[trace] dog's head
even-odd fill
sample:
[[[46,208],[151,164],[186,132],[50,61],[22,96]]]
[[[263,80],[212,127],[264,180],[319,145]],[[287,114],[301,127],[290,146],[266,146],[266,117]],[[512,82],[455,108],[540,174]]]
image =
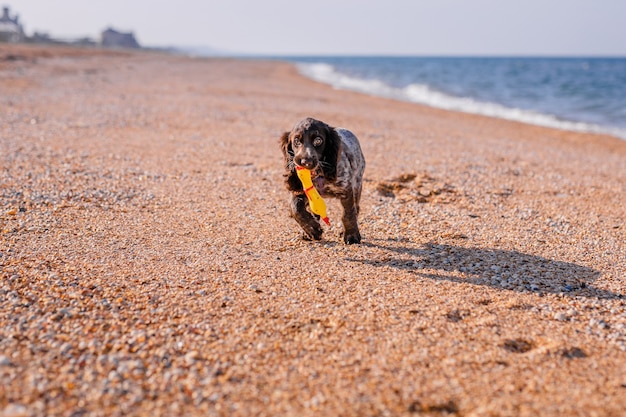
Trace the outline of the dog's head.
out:
[[[323,122],[312,118],[306,118],[295,125],[293,129],[289,132],[285,132],[281,138],[281,146],[285,160],[286,168],[289,172],[295,170],[296,165],[306,168],[319,175],[322,173],[327,180],[332,181],[336,180],[337,164],[339,156],[341,141],[335,129]]]

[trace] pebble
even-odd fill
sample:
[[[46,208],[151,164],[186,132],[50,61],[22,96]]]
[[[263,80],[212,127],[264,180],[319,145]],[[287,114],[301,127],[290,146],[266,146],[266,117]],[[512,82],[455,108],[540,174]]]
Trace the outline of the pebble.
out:
[[[25,417],[29,415],[28,409],[24,406],[20,404],[10,403],[0,412],[0,417]]]
[[[10,367],[15,365],[10,361],[8,357],[4,355],[0,355],[0,366]]]
[[[191,351],[186,354],[185,353],[184,359],[187,364],[191,364],[195,362],[200,356],[199,352],[195,350],[193,351]]]
[[[611,328],[610,327],[609,323],[602,319],[591,318],[589,321],[589,327],[591,328],[596,327],[603,330],[607,330]]]

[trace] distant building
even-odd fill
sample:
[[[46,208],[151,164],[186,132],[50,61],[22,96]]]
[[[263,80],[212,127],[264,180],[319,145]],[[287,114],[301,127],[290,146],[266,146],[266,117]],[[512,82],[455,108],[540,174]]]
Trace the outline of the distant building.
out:
[[[19,22],[19,16],[17,15],[13,18],[10,17],[8,7],[3,7],[3,13],[0,19],[0,42],[21,42],[25,39],[23,27]]]
[[[102,32],[101,37],[101,45],[105,47],[124,48],[140,48],[140,46],[132,32],[125,33],[119,32],[111,28],[108,28]]]

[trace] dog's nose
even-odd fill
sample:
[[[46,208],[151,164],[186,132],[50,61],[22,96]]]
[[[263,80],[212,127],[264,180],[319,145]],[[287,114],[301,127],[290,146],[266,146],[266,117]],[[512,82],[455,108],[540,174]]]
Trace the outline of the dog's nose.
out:
[[[316,162],[311,158],[301,158],[300,163],[300,165],[304,167],[305,168],[310,169],[315,168],[316,164]]]

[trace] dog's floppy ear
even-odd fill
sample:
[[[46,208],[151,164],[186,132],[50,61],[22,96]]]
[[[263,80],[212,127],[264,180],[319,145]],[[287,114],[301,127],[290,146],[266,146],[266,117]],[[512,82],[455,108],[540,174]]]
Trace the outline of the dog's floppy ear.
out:
[[[288,166],[293,157],[294,153],[289,140],[289,136],[290,132],[287,131],[282,134],[279,141],[280,145],[283,154],[285,165],[285,167],[288,171],[289,167]]]
[[[341,140],[338,133],[333,127],[326,125],[326,142],[322,158],[323,163],[322,168],[326,179],[331,182],[336,180],[337,174],[337,165],[341,149]]]
[[[288,190],[293,191],[298,191],[302,190],[302,185],[296,173],[295,166],[293,162],[294,151],[293,150],[289,138],[290,132],[284,132],[279,141],[281,149],[283,154],[284,162],[284,168],[285,170],[283,176],[284,176],[286,185]]]

